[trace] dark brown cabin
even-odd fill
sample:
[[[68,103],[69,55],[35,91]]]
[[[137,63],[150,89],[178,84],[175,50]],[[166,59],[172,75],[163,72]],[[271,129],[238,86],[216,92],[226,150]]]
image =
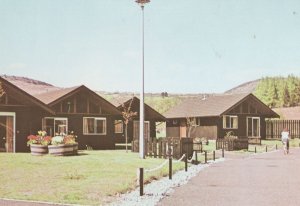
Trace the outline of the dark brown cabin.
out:
[[[211,139],[223,138],[227,132],[233,132],[233,135],[242,138],[252,137],[265,139],[266,135],[266,127],[265,118],[277,118],[280,116],[272,110],[252,94],[235,94],[233,95],[217,95],[202,99],[198,98],[193,98],[185,100],[165,113],[167,120],[167,137],[187,137],[188,131],[190,129],[190,137],[204,137]],[[187,125],[187,118],[192,119],[194,124],[188,128]]]
[[[127,109],[129,105],[131,102],[131,111],[136,112],[137,112],[137,114],[133,119],[133,120],[129,122],[128,127],[128,143],[132,141],[132,140],[139,139],[139,120],[140,102],[139,98],[135,97],[124,100],[113,100],[112,103],[118,108],[120,112],[124,111],[124,105]],[[165,117],[161,114],[148,105],[146,103],[144,107],[145,109],[145,118],[144,135],[147,140],[151,139],[156,137],[156,123],[165,121]],[[115,120],[115,135],[116,143],[125,143],[125,126],[123,123],[123,119],[121,115]]]
[[[0,81],[2,86],[5,93],[0,97],[0,151],[5,152],[25,152],[30,150],[27,146],[27,136],[30,134],[34,134],[41,129],[42,123],[42,118],[45,116],[51,116],[55,113],[52,109],[42,102],[24,91],[18,87],[1,77],[0,76]]]
[[[46,131],[51,136],[55,136],[55,134],[66,133],[72,131],[77,135],[79,145],[79,149],[85,149],[88,147],[95,149],[115,149],[114,128],[115,115],[121,115],[118,109],[110,103],[91,90],[84,86],[80,86],[78,87],[68,88],[35,95],[35,97],[46,104],[55,111],[55,115],[44,116],[42,123],[42,129]]]

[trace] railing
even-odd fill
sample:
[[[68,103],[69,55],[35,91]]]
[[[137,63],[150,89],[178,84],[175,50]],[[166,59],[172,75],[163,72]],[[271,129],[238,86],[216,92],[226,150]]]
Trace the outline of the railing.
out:
[[[236,139],[230,140],[220,139],[220,138],[216,140],[216,148],[217,150],[222,149],[226,149],[224,150],[230,151],[237,150],[248,149],[248,139]]]

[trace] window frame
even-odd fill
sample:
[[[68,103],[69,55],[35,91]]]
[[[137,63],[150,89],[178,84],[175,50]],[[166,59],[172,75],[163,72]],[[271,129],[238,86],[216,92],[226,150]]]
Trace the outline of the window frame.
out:
[[[42,127],[44,131],[48,130],[46,128],[46,119],[52,119],[53,121],[53,127],[54,131],[53,132],[53,136],[57,135],[56,134],[55,127],[55,121],[58,120],[66,120],[66,134],[68,134],[68,118],[66,117],[46,117],[42,118]],[[51,134],[46,134],[49,135]]]
[[[115,119],[117,120],[114,120],[114,133],[117,134],[123,134],[124,130],[123,124],[123,120],[119,119]],[[119,124],[121,125],[121,131],[119,132],[116,131],[116,125]],[[116,123],[116,121],[120,122],[121,123]]]
[[[107,121],[106,117],[83,117],[83,129],[82,127],[83,132],[82,130],[83,135],[106,135],[107,133]],[[85,133],[85,127],[84,123],[85,123],[84,119],[94,119],[94,129],[95,133]],[[103,133],[97,133],[97,120],[103,120],[104,122],[103,126],[105,127],[102,127],[106,129],[105,130]]]
[[[223,129],[238,129],[238,116],[236,115],[223,115]],[[231,119],[234,119],[235,117],[237,122],[236,127],[232,127],[234,126],[230,123],[232,122]],[[229,121],[230,127],[225,126],[227,125],[227,118],[225,117],[229,117]]]

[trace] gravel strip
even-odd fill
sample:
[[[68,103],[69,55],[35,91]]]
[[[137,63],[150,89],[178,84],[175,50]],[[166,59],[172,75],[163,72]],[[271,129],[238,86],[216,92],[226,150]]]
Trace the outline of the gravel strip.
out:
[[[157,204],[163,197],[168,196],[173,192],[173,188],[178,187],[188,182],[188,180],[197,175],[203,169],[208,167],[213,164],[224,161],[224,159],[222,158],[215,161],[210,161],[206,164],[193,165],[189,167],[187,173],[183,170],[177,172],[173,175],[170,181],[168,177],[164,177],[158,180],[152,182],[144,186],[144,196],[139,196],[139,187],[130,193],[122,194],[118,200],[109,205],[114,206],[120,205],[123,206],[136,206],[134,205],[141,206],[139,205],[148,206],[153,206]]]

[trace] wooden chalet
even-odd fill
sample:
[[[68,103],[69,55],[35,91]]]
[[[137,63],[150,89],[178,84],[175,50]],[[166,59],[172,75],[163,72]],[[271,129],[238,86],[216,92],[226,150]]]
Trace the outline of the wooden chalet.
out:
[[[115,141],[113,137],[114,131],[114,124],[115,115],[120,115],[119,110],[114,106],[96,93],[82,85],[81,86],[58,90],[35,95],[35,97],[50,107],[55,113],[55,115],[44,116],[42,123],[42,129],[46,131],[51,136],[55,136],[55,134],[66,133],[73,131],[77,136],[77,140],[79,144],[79,149],[85,149],[88,147],[95,149],[115,149]]]
[[[128,127],[128,143],[132,141],[133,140],[138,140],[139,138],[139,114],[140,102],[139,98],[135,97],[131,97],[133,98],[119,99],[115,99],[111,101],[118,108],[120,112],[124,111],[124,107],[127,109],[131,102],[131,111],[136,112],[137,112],[137,114],[133,119],[133,120],[129,122]],[[165,117],[161,114],[148,105],[146,103],[144,107],[145,108],[145,112],[144,135],[145,139],[149,140],[155,137],[156,137],[156,123],[159,122],[165,122]],[[126,141],[125,138],[125,126],[123,123],[123,119],[121,115],[120,115],[118,119],[115,120],[115,135],[116,143],[123,143]]]
[[[5,93],[0,97],[0,151],[5,152],[24,152],[30,150],[27,146],[27,136],[30,134],[34,134],[41,129],[41,125],[43,117],[48,116],[53,116],[55,113],[50,107],[38,99],[32,96],[13,84],[1,77],[0,76],[0,81],[2,86]]]
[[[80,86],[71,88],[57,90],[39,94],[31,95],[15,85],[1,77],[0,81],[5,92],[0,101],[0,151],[15,152],[24,152],[29,150],[26,144],[28,135],[32,134],[36,134],[38,130],[45,130],[51,136],[62,133],[67,133],[72,130],[78,136],[79,149],[86,149],[88,146],[94,149],[115,149],[114,128],[114,124],[115,116],[120,116],[120,112],[117,108],[94,92],[84,86]]]
[[[263,103],[256,97],[252,94],[235,94],[233,95],[217,95],[202,99],[196,98],[187,99],[171,109],[163,115],[167,117],[166,132],[168,137],[187,137],[188,131],[190,129],[190,137],[205,137],[209,139],[223,138],[226,134],[228,132],[232,131],[234,136],[238,136],[238,138],[266,138],[266,125],[265,118],[277,118],[280,116]],[[190,118],[194,124],[191,127],[187,128],[187,118]]]

